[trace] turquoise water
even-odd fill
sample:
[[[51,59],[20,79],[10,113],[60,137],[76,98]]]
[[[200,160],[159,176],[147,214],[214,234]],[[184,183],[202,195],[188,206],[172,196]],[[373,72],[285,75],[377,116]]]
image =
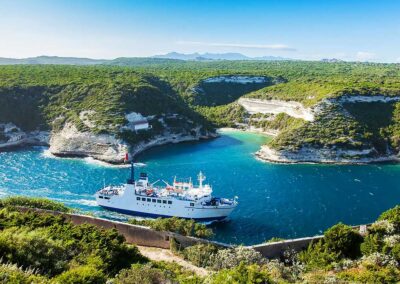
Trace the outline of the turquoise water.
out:
[[[172,180],[175,175],[182,177],[195,177],[201,169],[206,175],[208,180],[213,186],[215,195],[227,197],[239,196],[239,205],[232,215],[229,222],[212,224],[216,234],[215,239],[223,242],[251,244],[261,242],[272,237],[292,238],[319,234],[332,225],[340,221],[350,224],[370,223],[383,211],[400,203],[400,165],[337,166],[333,165],[284,165],[264,163],[254,159],[253,153],[269,138],[260,135],[238,132],[225,132],[220,138],[205,142],[163,146],[149,151],[138,157],[138,161],[147,165],[139,169],[147,171],[152,180],[163,179]],[[103,166],[87,160],[71,159],[60,159],[49,156],[43,147],[12,152],[0,152],[0,195],[22,195],[48,197],[92,213],[98,216],[118,219],[124,216],[102,210],[95,204],[94,193],[105,184],[116,184],[123,183],[129,175],[129,168]]]

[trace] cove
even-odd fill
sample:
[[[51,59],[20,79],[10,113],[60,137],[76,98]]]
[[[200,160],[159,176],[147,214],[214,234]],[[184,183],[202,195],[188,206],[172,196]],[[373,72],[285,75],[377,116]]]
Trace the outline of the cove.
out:
[[[292,165],[264,163],[255,159],[253,154],[270,138],[257,134],[234,131],[225,131],[219,138],[203,142],[168,145],[149,150],[138,157],[136,161],[146,166],[136,168],[136,172],[143,170],[149,174],[150,179],[154,181],[158,179],[172,180],[174,176],[183,177],[195,177],[201,169],[207,177],[207,182],[211,183],[214,189],[214,195],[228,197],[239,196],[239,206],[232,214],[229,222],[217,223],[211,225],[215,232],[214,240],[239,244],[254,244],[262,242],[272,237],[293,238],[320,234],[329,227],[338,222],[353,224],[369,223],[377,218],[380,213],[398,204],[400,200],[400,165]],[[97,206],[93,194],[105,184],[116,184],[123,183],[129,175],[129,168],[104,166],[88,160],[55,158],[48,155],[45,148],[30,148],[17,151],[0,153],[0,196],[23,195],[45,197],[63,202],[71,206],[101,217],[124,220],[125,216],[103,210]]]

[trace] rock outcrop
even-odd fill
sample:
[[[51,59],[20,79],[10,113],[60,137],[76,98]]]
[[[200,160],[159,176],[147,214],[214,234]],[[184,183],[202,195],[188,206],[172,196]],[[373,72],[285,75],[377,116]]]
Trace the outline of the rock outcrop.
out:
[[[297,151],[292,151],[282,150],[278,151],[271,148],[266,145],[263,145],[260,150],[256,152],[255,156],[261,160],[278,163],[305,163],[350,164],[360,164],[395,161],[400,163],[400,156],[392,154],[384,155],[375,155],[377,151],[373,148],[360,150],[347,150],[338,148],[334,149],[309,147],[305,146]]]
[[[33,145],[43,146],[47,146],[49,142],[50,132],[46,131],[31,131],[27,132],[23,131],[13,123],[4,123],[0,125],[0,150],[18,147]]]
[[[82,132],[77,129],[76,126],[71,123],[66,123],[60,132],[52,133],[50,141],[50,147],[49,149],[52,154],[58,156],[92,157],[99,160],[111,163],[122,163],[126,154],[129,150],[128,145],[121,140],[116,138],[112,135],[108,134],[96,134],[89,132]]]
[[[292,101],[271,100],[267,100],[244,98],[239,98],[238,102],[245,110],[251,114],[257,113],[270,114],[274,114],[285,113],[292,117],[299,118],[303,119],[307,121],[314,121],[314,115],[311,109],[305,107],[300,103]]]

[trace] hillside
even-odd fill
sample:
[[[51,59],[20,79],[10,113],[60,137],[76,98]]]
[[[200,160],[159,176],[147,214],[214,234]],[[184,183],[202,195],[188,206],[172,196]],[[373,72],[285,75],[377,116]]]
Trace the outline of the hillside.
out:
[[[237,246],[226,248],[210,243],[199,243],[183,248],[175,238],[170,239],[170,251],[141,247],[128,243],[116,229],[106,229],[90,224],[76,224],[64,215],[34,210],[38,208],[68,212],[72,210],[61,203],[39,198],[12,197],[0,200],[1,227],[0,236],[0,283],[113,283],[117,284],[162,283],[207,283],[211,284],[234,283],[240,284],[271,283],[398,283],[400,279],[400,210],[399,206],[382,213],[377,220],[361,233],[349,226],[341,223],[337,224],[325,231],[323,237],[311,243],[302,251],[287,250],[281,252],[281,259],[266,259],[260,253],[249,247]],[[204,232],[205,225],[197,224],[191,220],[172,219],[146,220],[156,230],[184,232]],[[282,239],[274,238],[266,242],[280,242]],[[21,205],[25,206],[25,210],[20,209]]]
[[[0,128],[3,145],[48,143],[53,154],[64,156],[90,156],[110,162],[122,162],[126,152],[137,153],[150,146],[186,140],[194,140],[211,135],[207,122],[189,108],[167,83],[152,75],[120,68],[106,67],[29,66],[7,66],[0,69]],[[141,121],[145,120],[148,126],[145,130],[135,131],[135,116]]]
[[[10,146],[16,144],[9,139],[30,131],[29,141],[53,144],[51,148],[56,154],[63,155],[93,156],[97,158],[114,162],[121,161],[123,153],[129,149],[134,154],[154,145],[210,137],[213,128],[229,126],[266,132],[277,136],[257,153],[261,159],[279,162],[308,162],[349,163],[398,160],[400,133],[399,105],[400,95],[400,66],[396,64],[284,61],[188,61],[154,58],[119,58],[99,66],[73,66],[53,65],[1,66],[0,71],[0,91],[3,110],[0,115],[0,138]],[[132,113],[139,114],[151,123],[150,130],[133,134],[126,116]],[[87,140],[96,141],[81,149],[71,142],[71,134],[84,146]],[[60,133],[48,142],[43,131]],[[11,130],[10,121],[21,129]],[[92,144],[105,145],[94,150]],[[110,156],[118,156],[117,160],[110,160]]]

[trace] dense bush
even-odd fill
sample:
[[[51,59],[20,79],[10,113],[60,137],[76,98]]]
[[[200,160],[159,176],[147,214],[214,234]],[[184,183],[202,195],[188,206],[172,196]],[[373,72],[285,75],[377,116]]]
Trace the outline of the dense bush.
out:
[[[328,251],[337,254],[342,258],[355,258],[360,256],[360,244],[362,243],[363,239],[358,232],[357,232],[351,227],[340,223],[328,229],[324,234],[324,244]]]
[[[346,258],[355,258],[361,255],[360,247],[364,239],[349,226],[340,223],[326,230],[323,239],[316,242],[311,243],[307,249],[299,254],[299,259],[301,262],[306,264],[309,269],[321,268],[324,269],[332,269],[334,264]]]
[[[32,269],[24,270],[14,264],[0,264],[0,283],[9,284],[45,284],[51,282],[47,278],[38,274]]]
[[[181,267],[171,263],[161,262],[156,263],[149,263],[145,265],[134,265],[130,268],[121,270],[119,274],[115,278],[113,282],[115,284],[147,284],[170,283],[183,283],[192,284],[203,283],[202,279],[197,276],[192,272],[185,271]]]
[[[0,254],[3,260],[3,261],[20,265],[24,269],[32,268],[38,271],[42,274],[53,276],[60,273],[66,269],[69,259],[69,253],[63,246],[62,241],[51,239],[43,228],[35,230],[31,230],[23,228],[19,229],[15,228],[9,228],[0,232]]]
[[[261,284],[274,283],[270,278],[267,270],[263,267],[256,265],[246,265],[242,263],[237,266],[233,268],[229,269],[224,269],[211,276],[206,283],[215,284],[236,284],[259,283]]]
[[[1,199],[0,200],[0,207],[13,206],[19,206],[32,208],[36,208],[50,210],[62,212],[70,212],[73,210],[62,203],[51,200],[44,198],[37,198],[21,196],[10,196],[12,197],[8,197]]]
[[[392,233],[400,233],[400,206],[397,206],[393,208],[388,210],[381,214],[379,218],[377,219],[380,221],[387,221],[394,226],[394,230],[396,230]]]
[[[241,262],[246,265],[255,264],[261,264],[265,263],[265,258],[258,252],[250,248],[247,248],[243,246],[238,246],[231,249],[221,249],[214,255],[213,260],[213,269],[217,270],[221,269],[237,267]]]
[[[192,236],[202,238],[210,238],[213,234],[212,229],[208,228],[205,224],[197,223],[193,219],[189,219],[191,220],[174,217],[169,218],[165,218],[149,219],[143,220],[131,219],[127,222],[131,223],[129,224],[148,226],[155,230],[160,231],[167,231],[187,236]]]
[[[66,283],[68,279],[86,279],[95,283],[100,283],[108,277],[115,275],[122,269],[127,268],[134,263],[142,263],[148,261],[139,252],[136,247],[126,244],[124,237],[118,234],[116,230],[110,230],[100,229],[92,225],[75,225],[65,221],[62,217],[49,214],[33,212],[19,212],[10,207],[0,210],[1,221],[3,229],[0,233],[0,259],[5,262],[15,264],[24,269],[33,269],[41,274],[50,277],[60,277],[59,282]]]
[[[184,249],[182,253],[183,257],[194,264],[195,265],[201,267],[209,267],[213,266],[215,253],[216,254],[218,252],[218,248],[216,246],[209,244],[196,244],[198,245],[191,246]]]
[[[228,268],[232,268],[237,266],[241,263],[246,265],[255,264],[265,264],[265,258],[258,252],[250,248],[247,248],[243,246],[239,246],[232,248],[219,248],[213,245],[209,244],[196,244],[198,245],[191,246],[184,249],[181,253],[182,256],[194,264],[201,267],[206,267],[214,270],[218,270]]]
[[[55,283],[66,284],[75,284],[79,283],[86,284],[96,284],[105,283],[107,279],[105,274],[100,270],[95,267],[87,265],[78,266],[64,272],[55,278],[54,281]]]

